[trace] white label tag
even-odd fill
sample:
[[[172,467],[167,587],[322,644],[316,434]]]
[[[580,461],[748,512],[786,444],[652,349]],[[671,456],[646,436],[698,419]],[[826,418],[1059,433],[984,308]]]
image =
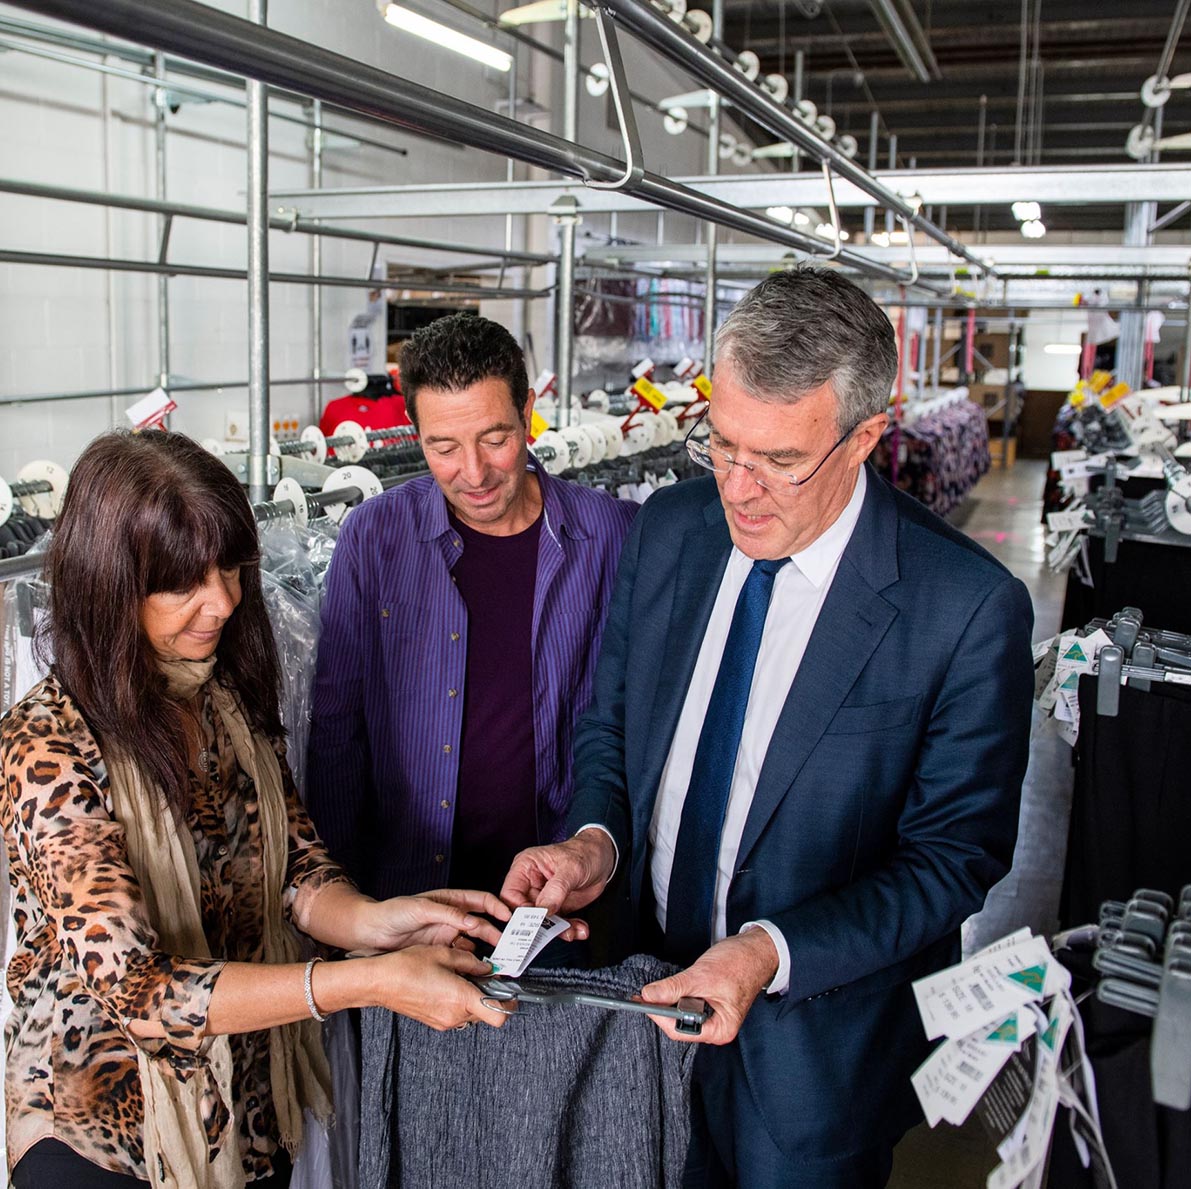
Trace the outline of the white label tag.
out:
[[[1061,532],[1081,529],[1091,523],[1094,518],[1087,513],[1083,507],[1069,509],[1053,512],[1047,514],[1047,525],[1052,530]]]
[[[1044,939],[1031,936],[1001,950],[984,952],[948,969],[915,982],[913,990],[928,1039],[941,1037],[964,1038],[981,1028],[990,1027],[1019,1007],[1056,993],[1070,985],[1070,974],[1053,959]]]
[[[548,943],[569,927],[568,920],[548,915],[543,908],[522,907],[515,910],[489,960],[493,974],[513,978],[518,977]]]
[[[1064,465],[1083,460],[1087,458],[1087,453],[1082,448],[1062,451],[1056,451],[1051,453],[1051,468],[1057,470],[1061,469]]]

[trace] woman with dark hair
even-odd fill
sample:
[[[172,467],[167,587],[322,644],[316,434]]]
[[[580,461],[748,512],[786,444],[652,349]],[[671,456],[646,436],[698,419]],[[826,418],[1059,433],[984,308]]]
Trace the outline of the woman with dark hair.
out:
[[[507,920],[508,910],[489,894],[451,890],[378,902],[361,895],[327,855],[297,797],[286,760],[278,707],[279,665],[261,591],[255,520],[243,490],[225,465],[185,436],[156,432],[107,434],[90,444],[75,466],[47,560],[53,671],[0,721],[0,819],[7,846],[17,940],[7,975],[15,1007],[6,1029],[7,1141],[14,1186],[129,1186],[146,1182],[179,1189],[285,1185],[307,1107],[320,1119],[329,1116],[328,1073],[316,1021],[346,1007],[383,1006],[439,1028],[503,1022],[464,976],[487,973],[463,933],[494,942],[498,931],[476,912]],[[319,943],[372,956],[334,962],[300,958],[299,932]]]

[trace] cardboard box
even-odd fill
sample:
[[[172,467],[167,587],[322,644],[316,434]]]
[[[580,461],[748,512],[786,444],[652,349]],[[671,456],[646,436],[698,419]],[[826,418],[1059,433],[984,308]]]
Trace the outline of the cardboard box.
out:
[[[990,435],[990,456],[995,467],[1001,464],[1003,441],[999,434]],[[1011,437],[1008,442],[1008,465],[1013,466],[1016,460],[1017,450],[1017,439]]]
[[[978,354],[974,358],[974,367],[978,373],[986,367],[1005,369],[1010,368],[1010,336],[1006,334],[977,334],[975,338],[975,350]]]

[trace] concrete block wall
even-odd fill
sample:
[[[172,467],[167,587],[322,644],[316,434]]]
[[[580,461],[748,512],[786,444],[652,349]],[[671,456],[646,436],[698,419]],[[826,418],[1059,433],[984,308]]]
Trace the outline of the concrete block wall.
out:
[[[157,287],[154,275],[0,263],[0,396],[153,386],[157,371]],[[8,52],[0,72],[0,173],[21,180],[141,196],[155,195],[153,87],[17,52]],[[271,27],[495,111],[507,98],[507,76],[387,27],[371,0],[273,0]],[[504,158],[329,114],[326,125],[406,148],[404,158],[329,134],[324,154],[324,187],[504,181]],[[167,118],[167,199],[243,211],[246,185],[245,116],[242,106],[184,99]],[[0,244],[9,249],[152,260],[158,251],[157,218],[143,213],[0,194]],[[171,375],[205,382],[247,379],[247,301],[244,281],[176,276],[169,281]],[[0,404],[0,475],[9,478],[30,458],[49,458],[68,467],[91,437],[122,420],[130,398]],[[270,369],[277,379],[312,374],[310,286],[272,285]],[[177,262],[244,268],[247,236],[240,226],[176,219],[172,230],[169,257]],[[707,141],[693,133],[671,138],[655,113],[638,113],[649,168],[668,175],[703,173]],[[425,217],[359,223],[372,230],[476,244],[504,245],[504,218],[446,219]],[[270,190],[301,189],[311,184],[307,130],[293,123],[270,119]],[[247,389],[180,394],[173,425],[197,437],[223,437],[228,413],[247,410]],[[561,124],[562,69],[553,59],[519,49],[519,93],[545,110],[534,123],[558,132]],[[366,308],[366,290],[323,287],[323,369],[329,372],[345,368],[350,320]],[[625,38],[623,46],[634,89],[657,98],[693,88],[691,79]],[[553,356],[553,301],[531,301],[523,327],[515,302],[485,302],[484,312],[532,334],[539,364],[547,365]],[[307,423],[338,389],[297,386],[273,389],[272,416]],[[618,133],[608,126],[606,99],[592,99],[581,87],[580,140],[610,154],[619,151]],[[365,276],[371,256],[371,245],[323,239],[325,274]],[[269,238],[273,271],[310,272],[311,238],[274,231]],[[545,214],[517,222],[516,245],[548,252],[556,234]],[[652,241],[657,233],[656,213],[643,205],[641,214],[620,216],[618,234]],[[385,247],[381,263],[440,263],[444,260],[412,249]],[[698,234],[692,220],[666,215],[665,239],[687,242]],[[592,22],[583,21],[583,61],[597,60],[598,42]],[[0,5],[0,18],[51,24],[22,10]],[[552,284],[554,269],[541,266],[526,277],[535,288]],[[533,27],[533,36],[561,45],[561,26]],[[302,116],[297,103],[272,100],[274,113]],[[222,93],[242,103],[242,91],[177,78]],[[216,7],[244,16],[244,0],[219,0]],[[384,333],[377,327],[375,365],[381,362]],[[59,53],[94,62],[96,56],[65,48]],[[547,176],[518,164],[516,178]],[[586,225],[607,232],[607,216]],[[122,70],[137,69],[114,57],[108,61]]]

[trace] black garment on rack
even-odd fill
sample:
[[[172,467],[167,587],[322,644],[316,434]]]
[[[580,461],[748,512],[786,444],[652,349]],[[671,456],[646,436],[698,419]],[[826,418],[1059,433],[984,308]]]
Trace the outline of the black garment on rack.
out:
[[[1109,618],[1123,607],[1132,606],[1142,610],[1146,624],[1159,624],[1167,630],[1191,634],[1191,547],[1121,539],[1116,563],[1108,564],[1104,561],[1104,538],[1089,536],[1087,541],[1089,568],[1093,583],[1091,587],[1084,585],[1078,574],[1079,562],[1069,571],[1061,623],[1064,630],[1083,626],[1094,618]]]
[[[1191,689],[1155,684],[1148,693],[1126,686],[1120,689],[1120,712],[1115,718],[1096,715],[1096,678],[1085,677],[1079,682],[1080,730],[1075,752],[1075,783],[1061,914],[1064,928],[1095,921],[1104,899],[1126,900],[1139,886],[1164,890],[1177,898],[1180,888],[1191,881],[1191,785]],[[1149,1070],[1150,1020],[1088,999],[1080,1008],[1095,1076],[1106,1145],[1120,1189],[1185,1189],[1191,1182],[1191,1114],[1153,1105]],[[1049,1184],[1067,1189],[1091,1189],[1097,1182],[1079,1165],[1065,1124],[1056,1128]]]

